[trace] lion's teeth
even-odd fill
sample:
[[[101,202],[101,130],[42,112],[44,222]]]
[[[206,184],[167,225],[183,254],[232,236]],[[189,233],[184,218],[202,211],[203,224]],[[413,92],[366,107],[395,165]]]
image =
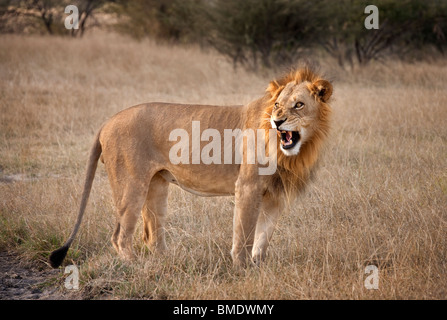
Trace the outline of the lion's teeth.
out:
[[[281,144],[285,146],[292,144],[292,141],[290,140],[286,142],[283,140],[281,140]]]

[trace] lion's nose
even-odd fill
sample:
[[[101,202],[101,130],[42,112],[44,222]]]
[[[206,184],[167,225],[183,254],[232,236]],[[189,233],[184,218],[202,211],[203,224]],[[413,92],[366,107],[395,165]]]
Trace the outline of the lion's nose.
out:
[[[279,128],[281,124],[285,122],[287,119],[283,119],[285,120],[274,120],[274,122],[276,126],[276,128]]]

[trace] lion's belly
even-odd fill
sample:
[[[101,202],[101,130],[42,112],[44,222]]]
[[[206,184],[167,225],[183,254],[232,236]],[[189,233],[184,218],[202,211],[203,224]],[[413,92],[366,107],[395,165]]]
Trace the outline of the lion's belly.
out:
[[[230,170],[224,173],[217,170],[207,170],[202,168],[201,172],[197,172],[194,170],[188,170],[184,168],[183,170],[179,170],[173,169],[172,171],[164,170],[159,173],[165,180],[178,186],[188,192],[201,196],[225,196],[234,195],[235,183],[237,179],[237,175],[238,171],[237,168],[225,168],[225,170]]]

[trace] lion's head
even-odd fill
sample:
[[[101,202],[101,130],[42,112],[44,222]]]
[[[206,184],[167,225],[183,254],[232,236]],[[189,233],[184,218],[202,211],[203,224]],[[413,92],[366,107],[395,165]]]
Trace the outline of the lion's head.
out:
[[[279,79],[272,81],[267,88],[267,103],[265,107],[265,114],[269,114],[269,118],[263,120],[262,127],[266,129],[275,128],[278,134],[277,141],[277,156],[279,171],[284,185],[289,189],[294,186],[298,188],[307,180],[310,170],[316,162],[323,142],[328,134],[331,109],[328,103],[333,91],[331,83],[323,79],[309,68],[304,68],[291,72]]]

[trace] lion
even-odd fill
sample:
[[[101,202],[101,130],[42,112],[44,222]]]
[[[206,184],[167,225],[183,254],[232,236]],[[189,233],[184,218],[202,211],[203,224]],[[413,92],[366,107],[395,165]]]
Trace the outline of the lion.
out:
[[[119,112],[108,120],[96,134],[87,165],[85,182],[76,224],[69,238],[62,247],[52,252],[50,259],[51,266],[55,268],[61,265],[80,227],[99,160],[104,164],[111,187],[117,215],[117,222],[111,241],[118,254],[126,260],[134,259],[132,239],[140,213],[143,219],[143,241],[154,252],[166,251],[165,230],[167,207],[168,187],[172,183],[187,191],[203,196],[235,196],[231,257],[235,266],[245,266],[249,263],[259,264],[264,260],[277,220],[284,209],[304,188],[317,161],[323,144],[329,132],[331,108],[328,103],[333,91],[332,84],[317,74],[309,67],[296,69],[269,83],[264,96],[244,106],[222,106],[151,103],[134,106]],[[169,158],[173,142],[168,138],[170,132],[179,128],[190,135],[192,121],[200,121],[201,127],[212,128],[222,133],[227,129],[254,129],[275,130],[273,135],[265,135],[264,143],[277,142],[273,153],[277,165],[273,174],[260,175],[257,169],[262,164],[249,162],[216,164],[190,163],[172,163]],[[247,142],[241,147],[246,154]]]

